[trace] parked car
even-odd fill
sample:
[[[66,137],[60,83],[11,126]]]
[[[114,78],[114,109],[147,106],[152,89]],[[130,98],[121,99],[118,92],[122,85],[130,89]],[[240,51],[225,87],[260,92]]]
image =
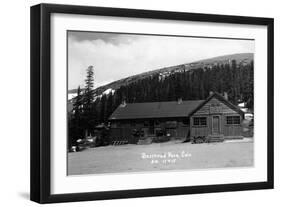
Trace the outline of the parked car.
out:
[[[80,151],[84,150],[88,148],[95,147],[95,145],[96,137],[89,136],[89,137],[82,139],[78,139],[77,142],[76,151]]]
[[[69,152],[76,152],[77,150],[77,146],[71,146],[71,149],[70,147]]]

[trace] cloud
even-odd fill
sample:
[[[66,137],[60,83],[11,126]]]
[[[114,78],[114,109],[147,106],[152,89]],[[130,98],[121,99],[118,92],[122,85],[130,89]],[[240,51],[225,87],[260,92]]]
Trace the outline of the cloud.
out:
[[[69,43],[68,47],[69,57],[69,88],[75,88],[79,85],[83,85],[84,81],[86,68],[90,65],[94,65],[95,75],[95,87],[117,80],[147,71],[169,66],[186,63],[202,59],[209,58],[221,55],[248,52],[254,52],[254,41],[246,40],[235,40],[221,39],[199,38],[182,37],[160,36],[115,34],[93,33],[93,36],[88,35],[78,38],[69,34]]]
[[[138,38],[138,36],[136,35],[124,35],[116,33],[112,33],[96,32],[78,31],[69,31],[68,33],[68,37],[72,40],[79,42],[88,41],[86,40],[90,41],[101,40],[105,42],[118,45],[118,44],[123,43],[129,43],[133,40]]]

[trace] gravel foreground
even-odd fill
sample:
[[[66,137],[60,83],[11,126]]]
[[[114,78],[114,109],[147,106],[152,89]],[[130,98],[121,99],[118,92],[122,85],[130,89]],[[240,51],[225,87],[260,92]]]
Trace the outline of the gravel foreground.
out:
[[[254,163],[253,141],[238,141],[234,142],[230,142],[203,144],[179,143],[175,142],[159,143],[155,143],[147,145],[131,145],[111,146],[92,148],[80,152],[68,153],[68,175],[96,174],[107,173],[119,173],[136,172],[151,171],[174,170],[197,169],[219,168],[236,167],[252,167]]]

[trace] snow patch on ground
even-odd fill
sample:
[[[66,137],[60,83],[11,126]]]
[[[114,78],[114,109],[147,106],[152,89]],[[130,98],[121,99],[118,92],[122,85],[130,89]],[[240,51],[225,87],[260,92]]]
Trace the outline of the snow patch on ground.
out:
[[[70,100],[76,97],[77,95],[77,93],[68,93],[68,100]]]
[[[115,90],[114,90],[110,88],[109,88],[106,90],[101,94],[106,95],[107,95],[111,93],[114,94]]]
[[[95,96],[94,97],[94,101],[97,99],[102,97],[102,95],[109,95],[110,93],[114,94],[115,92],[115,90],[111,88],[108,88],[108,89],[104,91],[101,95]],[[76,97],[77,95],[77,93],[68,93],[68,100],[70,100]]]

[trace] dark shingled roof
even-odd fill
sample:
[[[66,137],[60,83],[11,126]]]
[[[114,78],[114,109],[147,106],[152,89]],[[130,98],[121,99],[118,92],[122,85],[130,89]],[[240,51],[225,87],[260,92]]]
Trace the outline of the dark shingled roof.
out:
[[[180,117],[186,117],[197,107],[202,103],[205,101],[203,100],[194,100],[192,101],[182,101],[181,103],[176,101],[168,102],[157,102],[135,103],[128,103],[124,105],[121,104],[113,113],[110,117],[109,120],[131,119],[154,118]]]

